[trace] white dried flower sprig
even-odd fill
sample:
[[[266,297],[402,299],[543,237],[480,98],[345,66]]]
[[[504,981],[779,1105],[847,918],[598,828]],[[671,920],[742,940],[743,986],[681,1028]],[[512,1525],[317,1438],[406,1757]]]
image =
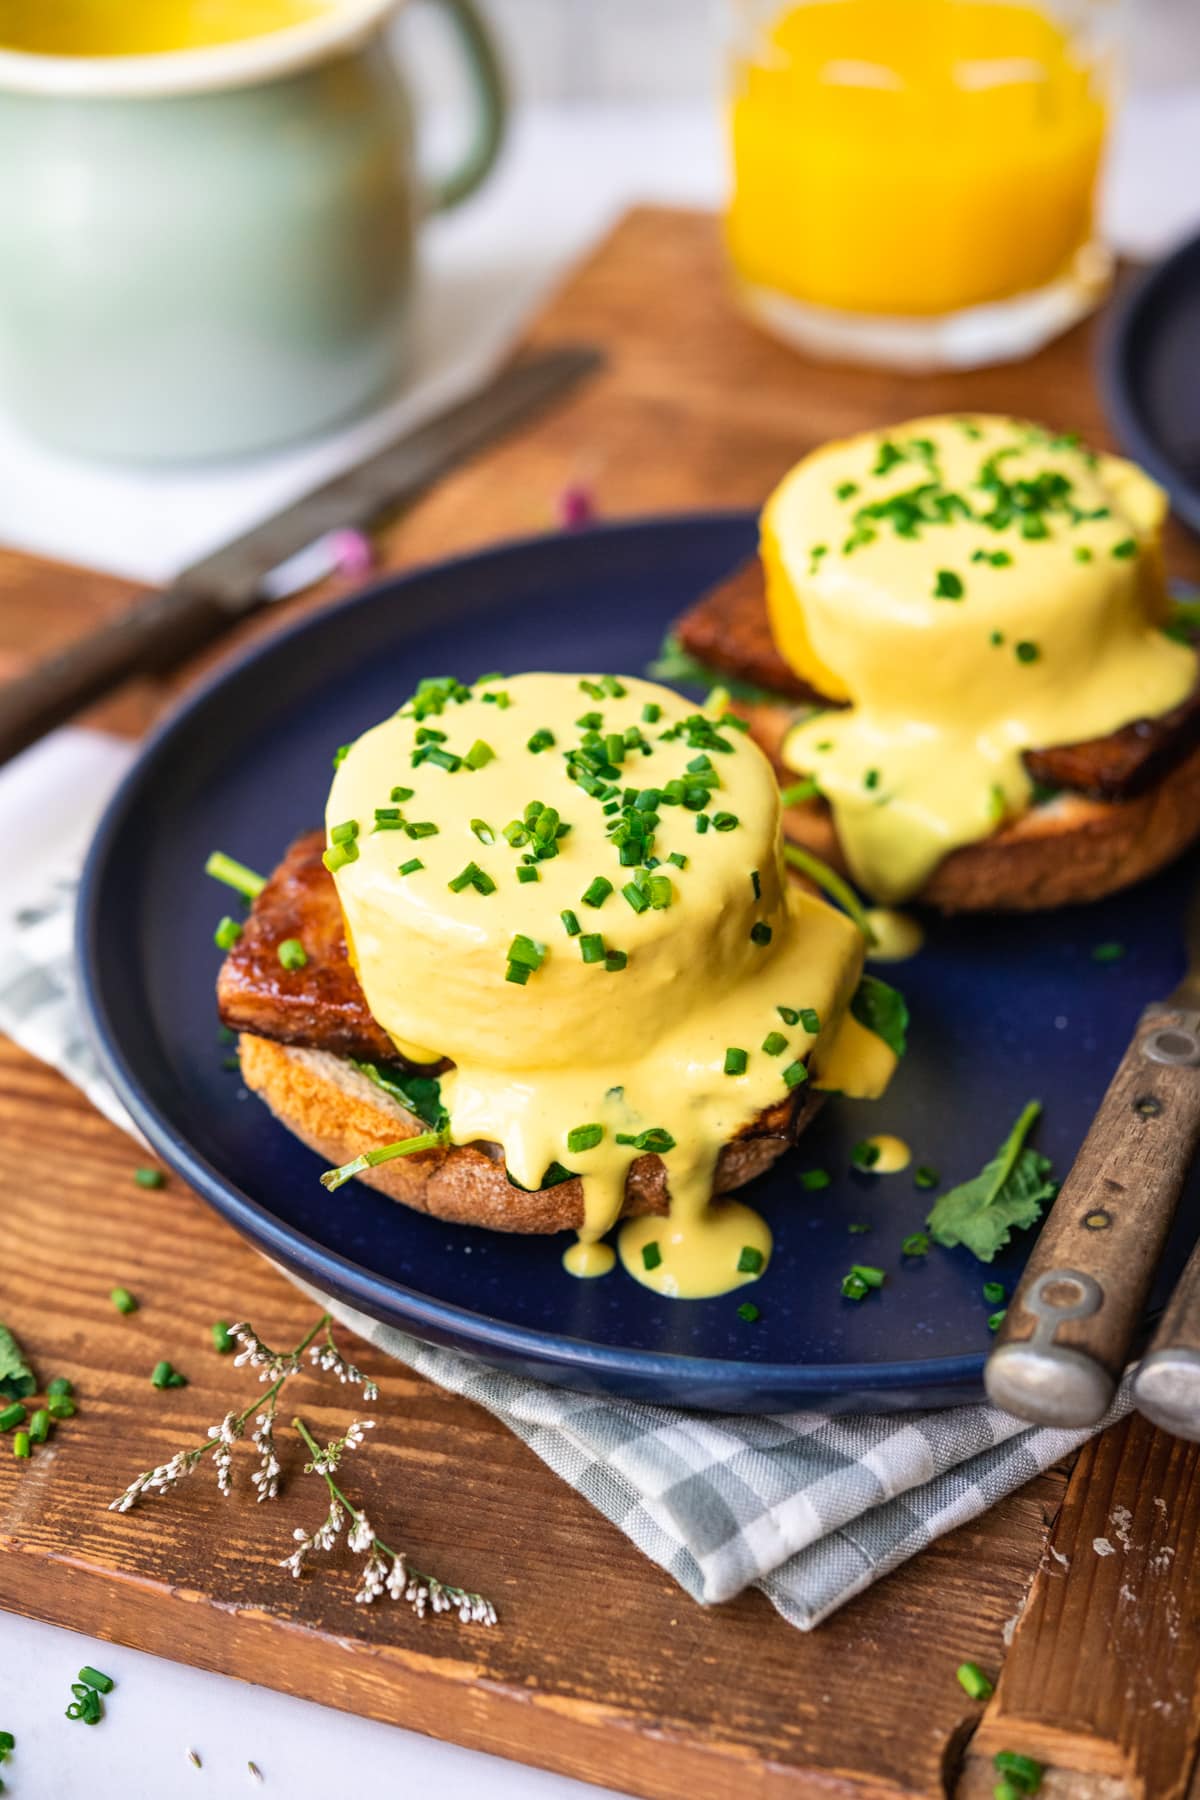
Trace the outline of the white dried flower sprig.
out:
[[[374,1381],[362,1374],[352,1362],[345,1358],[333,1338],[331,1326],[326,1324],[324,1343],[313,1343],[309,1351],[311,1361],[322,1372],[336,1374],[340,1383],[361,1386],[364,1401],[372,1404],[378,1397],[378,1388]]]
[[[320,1446],[300,1417],[291,1421],[312,1454],[304,1472],[321,1475],[329,1492],[329,1509],[322,1522],[311,1535],[298,1527],[294,1533],[296,1547],[281,1564],[298,1579],[310,1554],[332,1550],[350,1520],[345,1544],[354,1555],[364,1557],[355,1602],[369,1604],[386,1593],[390,1599],[406,1601],[418,1617],[456,1611],[461,1623],[497,1624],[495,1606],[483,1596],[443,1582],[411,1566],[404,1554],[394,1551],[376,1535],[366,1513],[354,1507],[333,1477],[345,1452],[357,1448],[374,1421],[354,1421],[343,1437]]]
[[[247,1323],[232,1326],[229,1333],[243,1346],[235,1360],[235,1366],[248,1363],[262,1371],[261,1379],[272,1381],[266,1395],[259,1395],[241,1413],[228,1412],[220,1424],[209,1428],[205,1441],[173,1456],[168,1462],[136,1476],[127,1489],[110,1504],[108,1509],[127,1513],[145,1494],[166,1492],[195,1471],[205,1456],[212,1454],[220,1492],[227,1495],[232,1489],[232,1447],[243,1436],[248,1419],[260,1408],[251,1440],[259,1451],[260,1465],[252,1477],[259,1500],[277,1497],[280,1468],[275,1452],[272,1430],[279,1394],[286,1382],[304,1368],[303,1355],[321,1331],[330,1332],[330,1315],[324,1313],[293,1350],[281,1353],[270,1350]]]

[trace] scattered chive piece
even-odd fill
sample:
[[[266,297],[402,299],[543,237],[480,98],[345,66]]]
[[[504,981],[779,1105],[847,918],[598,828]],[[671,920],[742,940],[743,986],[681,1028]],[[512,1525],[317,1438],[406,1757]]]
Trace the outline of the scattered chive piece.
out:
[[[882,1288],[886,1277],[884,1270],[874,1266],[866,1265],[852,1265],[851,1273],[856,1276],[870,1288]]]
[[[924,1232],[917,1232],[905,1237],[902,1242],[900,1247],[902,1256],[915,1257],[923,1256],[928,1253],[930,1246],[930,1240]]]
[[[1002,1283],[996,1282],[987,1282],[983,1284],[982,1292],[984,1300],[994,1306],[1005,1300],[1006,1296],[1006,1290]]]
[[[438,828],[435,823],[428,821],[406,823],[405,832],[410,839],[420,839],[438,834]]]
[[[359,826],[357,821],[350,820],[333,827],[330,833],[331,844],[341,846],[352,842],[359,836]]]
[[[608,972],[618,972],[626,968],[628,961],[628,956],[626,952],[615,950],[606,950],[604,960],[604,966]]]
[[[772,1031],[764,1039],[761,1046],[763,1052],[771,1056],[776,1056],[782,1053],[787,1047],[788,1040],[780,1033]]]
[[[664,1154],[675,1147],[675,1139],[666,1129],[654,1127],[635,1135],[617,1133],[615,1140],[619,1145],[632,1146],[640,1150],[656,1154]]]
[[[739,823],[738,816],[728,811],[722,811],[713,815],[712,822],[713,828],[720,832],[727,832],[736,828]]]
[[[748,1061],[748,1054],[743,1048],[726,1048],[724,1063],[724,1074],[729,1075],[740,1075],[746,1072]]]
[[[868,1284],[859,1276],[851,1271],[841,1281],[841,1292],[844,1297],[857,1301],[862,1300],[869,1291]]]
[[[993,1765],[998,1774],[1007,1778],[1020,1792],[1033,1795],[1039,1791],[1044,1771],[1043,1766],[1034,1759],[1023,1754],[1005,1750],[996,1753]]]
[[[214,1347],[218,1354],[229,1354],[236,1346],[236,1341],[230,1332],[228,1323],[224,1321],[217,1321],[212,1324],[210,1331]]]
[[[687,856],[678,852],[673,852],[667,857],[668,862],[681,870],[685,870],[688,866],[689,860]]]
[[[880,773],[878,769],[873,768],[866,771],[863,778],[863,784],[866,789],[873,790],[878,787],[880,780]]]
[[[937,599],[959,600],[963,597],[964,587],[961,577],[953,571],[940,568],[936,573],[933,595]]]
[[[853,1148],[851,1160],[854,1167],[863,1171],[868,1171],[875,1167],[881,1157],[879,1147],[868,1140],[862,1140]]]
[[[994,630],[990,633],[989,640],[992,647],[1000,647],[1005,641],[1004,633],[999,630]]]
[[[15,1426],[24,1424],[28,1417],[27,1410],[24,1405],[19,1402],[14,1402],[0,1411],[0,1430],[5,1431],[10,1430]]]
[[[1077,546],[1074,551],[1074,557],[1077,562],[1082,563],[1089,563],[1094,560],[1094,553],[1092,549],[1086,546]]]
[[[801,1172],[800,1178],[802,1186],[809,1191],[817,1191],[827,1189],[831,1184],[832,1178],[829,1172],[821,1167]]]
[[[843,501],[852,497],[859,492],[858,484],[851,480],[844,480],[835,487],[835,494],[838,499]]]
[[[655,702],[647,702],[643,708],[641,717],[644,723],[656,723],[660,720],[662,712],[661,706]]]
[[[13,1442],[13,1457],[22,1460],[30,1458],[31,1452],[31,1439],[28,1430],[19,1430],[15,1434]]]
[[[29,1422],[29,1434],[32,1443],[41,1444],[46,1442],[50,1434],[52,1419],[49,1410],[45,1408],[39,1408],[34,1413]]]
[[[820,1030],[820,1022],[819,1015],[814,1008],[800,1008],[799,1013],[799,1023],[806,1032],[815,1036]]]
[[[581,897],[584,904],[597,909],[613,893],[613,883],[604,877],[598,876],[591,881]]]
[[[567,935],[573,937],[580,935],[581,929],[578,918],[574,911],[567,909],[560,913],[560,917]]]
[[[815,777],[808,776],[782,789],[779,796],[781,805],[786,808],[811,800],[819,795],[819,787]]]
[[[113,1690],[115,1683],[112,1678],[88,1665],[80,1669],[78,1677],[79,1681],[102,1695],[107,1695]]]
[[[473,818],[470,822],[470,829],[479,840],[486,845],[492,845],[495,841],[495,834],[492,828],[483,819]]]
[[[761,921],[757,921],[752,927],[749,935],[752,942],[763,948],[772,941],[772,928],[768,925]]]
[[[554,746],[555,742],[554,734],[547,728],[540,728],[532,734],[527,743],[527,749],[534,754]]]
[[[296,938],[287,938],[278,945],[277,954],[280,965],[288,972],[297,971],[305,967],[308,962],[308,956],[300,940]]]
[[[642,1255],[643,1267],[648,1271],[652,1270],[661,1265],[662,1259],[661,1251],[657,1241],[653,1241],[642,1246]]]
[[[756,1322],[760,1317],[760,1309],[752,1303],[744,1302],[737,1307],[737,1316],[745,1322],[750,1323]]]
[[[622,888],[623,896],[634,911],[639,914],[647,910],[650,904],[648,896],[637,882],[631,881]]]
[[[525,967],[533,971],[541,969],[545,954],[545,948],[523,933],[517,933],[512,940],[507,953],[509,963]]]
[[[401,803],[412,798],[416,790],[405,786],[394,786],[390,792],[390,800],[395,803]]]
[[[220,920],[214,932],[214,944],[223,951],[227,951],[237,943],[242,934],[242,924],[226,914]]]
[[[784,1022],[790,1026],[795,1026],[800,1020],[800,1010],[780,1005],[775,1008]]]
[[[869,1224],[862,1222],[853,1222],[848,1225],[848,1231],[850,1235],[860,1235],[869,1233],[872,1229]]]
[[[402,875],[406,876],[425,868],[422,860],[418,858],[413,858],[398,867],[398,872]]]
[[[970,1698],[977,1700],[988,1700],[994,1692],[994,1685],[975,1662],[967,1661],[959,1665],[956,1671],[956,1679]]]
[[[125,1287],[116,1287],[110,1291],[110,1299],[112,1303],[119,1312],[125,1315],[133,1314],[138,1308],[138,1303],[132,1294]]]
[[[604,958],[604,944],[602,934],[582,934],[578,939],[583,962],[588,964],[601,962]]]
[[[323,852],[322,861],[329,872],[335,874],[343,867],[357,860],[359,853],[357,843],[352,840],[344,844],[331,845]],[[409,836],[413,835],[411,828],[407,828]]]
[[[1113,546],[1111,554],[1115,559],[1127,559],[1137,555],[1137,542],[1132,538],[1126,538]]]
[[[567,1147],[569,1152],[576,1153],[586,1151],[596,1147],[604,1138],[604,1127],[599,1124],[590,1124],[573,1128],[567,1134]]]
[[[516,871],[519,883],[525,884],[540,881],[540,874],[536,864],[521,864]]]
[[[77,1409],[73,1400],[65,1395],[53,1395],[48,1397],[47,1404],[47,1409],[51,1417],[55,1420],[67,1419],[75,1416]]]
[[[134,1170],[134,1183],[140,1187],[151,1189],[159,1189],[166,1185],[166,1177],[161,1170],[150,1167],[140,1167]]]
[[[989,1316],[987,1322],[989,1331],[994,1332],[999,1330],[1006,1316],[1007,1309],[1005,1308],[993,1313]]]
[[[0,1731],[0,1751],[6,1754],[14,1749],[16,1741],[12,1733],[5,1731]]]
[[[1040,650],[1036,643],[1026,640],[1022,640],[1015,645],[1015,652],[1018,660],[1026,664],[1034,662],[1039,658]]]
[[[754,1246],[742,1246],[736,1266],[737,1272],[756,1274],[762,1270],[764,1263],[763,1253]]]
[[[806,1066],[801,1062],[797,1060],[788,1065],[783,1071],[783,1079],[786,1087],[790,1090],[808,1080],[808,1072]]]
[[[158,1390],[180,1387],[187,1385],[186,1377],[174,1369],[171,1363],[165,1359],[155,1365],[151,1375],[151,1383]]]
[[[1091,959],[1095,962],[1101,964],[1110,964],[1122,959],[1126,953],[1125,945],[1115,941],[1098,944],[1091,950]]]
[[[67,1377],[56,1377],[49,1384],[46,1391],[49,1397],[69,1397],[73,1392],[73,1385]]]
[[[761,898],[761,881],[759,871],[757,869],[750,871],[750,879],[752,887],[753,895],[756,900]]]
[[[215,850],[206,861],[205,874],[233,888],[252,901],[261,893],[266,884],[266,879],[226,854]]]
[[[920,1189],[930,1189],[938,1185],[940,1181],[940,1173],[928,1165],[918,1165],[913,1174],[914,1185]]]
[[[467,752],[463,760],[467,767],[474,771],[478,770],[494,759],[495,753],[491,746],[484,740],[477,739]]]

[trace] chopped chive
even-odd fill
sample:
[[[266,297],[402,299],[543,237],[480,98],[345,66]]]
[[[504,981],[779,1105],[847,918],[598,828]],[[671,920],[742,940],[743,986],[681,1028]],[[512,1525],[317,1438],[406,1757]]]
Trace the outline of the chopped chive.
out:
[[[149,1189],[159,1189],[166,1185],[166,1176],[160,1169],[149,1167],[140,1167],[134,1170],[133,1180],[137,1186]]]
[[[673,852],[668,856],[667,861],[681,870],[685,870],[688,866],[689,860],[687,856],[678,852]]]
[[[736,828],[739,823],[738,816],[726,810],[713,815],[712,823],[715,830],[722,832],[727,832]]]
[[[790,1026],[795,1026],[800,1020],[800,1010],[781,1005],[775,1008],[784,1022]]]
[[[808,1080],[808,1071],[804,1064],[797,1060],[788,1065],[783,1071],[783,1079],[786,1087],[790,1090],[800,1085]]]
[[[560,917],[567,935],[573,937],[580,935],[581,927],[577,916],[574,911],[567,909],[560,913]]]
[[[764,1263],[764,1254],[754,1246],[743,1246],[740,1252],[736,1266],[737,1272],[756,1274],[762,1270]]]
[[[657,702],[647,702],[643,707],[641,716],[644,723],[655,723],[659,721],[662,715],[662,708]]]
[[[918,1165],[914,1171],[913,1177],[914,1185],[920,1189],[930,1189],[937,1186],[941,1179],[938,1171],[927,1165]]]
[[[512,939],[507,953],[509,962],[537,971],[541,968],[545,957],[545,946],[536,942],[524,934],[519,933]]]
[[[1138,547],[1136,540],[1132,538],[1126,538],[1114,545],[1110,553],[1113,557],[1119,559],[1127,559],[1136,556]]]
[[[516,870],[518,883],[526,884],[540,880],[540,874],[536,864],[523,864]]]
[[[0,1431],[8,1431],[16,1426],[25,1424],[28,1417],[27,1409],[19,1402],[14,1402],[0,1411]]]
[[[495,753],[491,746],[485,741],[478,738],[471,746],[463,759],[465,765],[473,771],[477,771],[494,759]]]
[[[594,908],[600,907],[613,891],[613,883],[606,878],[598,875],[591,881],[581,897],[584,904]]]
[[[604,1136],[604,1127],[597,1123],[574,1127],[567,1134],[567,1150],[572,1153],[584,1152],[594,1148],[601,1142]]]
[[[998,1331],[1003,1323],[1006,1316],[1006,1308],[992,1313],[988,1318],[987,1323],[989,1331],[994,1332]]]
[[[526,965],[509,962],[506,968],[505,978],[507,982],[517,985],[527,985],[531,971]]]
[[[772,928],[764,922],[758,920],[752,927],[749,935],[751,941],[760,946],[766,947],[772,940]]]
[[[490,825],[480,818],[473,818],[470,822],[470,829],[479,840],[486,845],[492,845],[495,841],[495,833]]]
[[[536,754],[555,745],[554,733],[547,728],[538,728],[528,740],[526,747],[530,752]]]
[[[952,570],[939,569],[936,573],[933,595],[936,599],[961,600],[964,593],[964,585],[960,576]]]
[[[1039,659],[1040,653],[1038,645],[1032,641],[1022,640],[1015,645],[1015,653],[1019,661],[1025,664],[1031,663]]]
[[[859,492],[858,484],[851,480],[846,480],[839,483],[835,489],[836,498],[843,501],[852,497]]]
[[[1120,960],[1126,955],[1126,947],[1122,943],[1114,941],[1099,943],[1091,950],[1091,960],[1100,964],[1111,964]]]
[[[799,1010],[799,1023],[806,1032],[812,1035],[818,1034],[821,1028],[819,1015],[815,1009],[806,1007]]]
[[[22,1460],[28,1459],[31,1454],[31,1440],[30,1433],[26,1430],[18,1430],[15,1435],[13,1441],[13,1455],[15,1459]]]
[[[644,1270],[650,1271],[660,1266],[662,1262],[661,1250],[657,1241],[652,1241],[642,1247],[642,1258]]]
[[[1080,563],[1091,563],[1094,559],[1094,553],[1092,549],[1086,546],[1080,545],[1075,548],[1074,553],[1075,560]]]
[[[967,1661],[959,1665],[956,1671],[956,1679],[970,1698],[977,1700],[988,1700],[994,1692],[994,1685],[975,1662]]]
[[[872,1228],[868,1223],[858,1222],[852,1222],[847,1227],[849,1234],[854,1235],[868,1234]]]
[[[133,1314],[138,1308],[138,1303],[132,1294],[125,1287],[116,1287],[110,1291],[110,1301],[118,1311],[124,1315]]]
[[[73,1400],[65,1395],[49,1395],[47,1401],[47,1409],[54,1420],[68,1419],[75,1416],[77,1409]]]
[[[359,855],[357,841],[351,840],[346,843],[332,845],[323,852],[322,860],[330,874],[335,874],[342,868],[356,861]],[[413,835],[410,827],[409,836]]]
[[[438,835],[438,826],[434,823],[429,821],[409,822],[405,827],[406,834],[410,839],[417,840],[429,837],[433,835]]]
[[[999,630],[994,630],[990,633],[989,642],[992,647],[1000,647],[1005,641],[1005,637],[1003,632]]]
[[[724,1074],[737,1076],[745,1073],[748,1063],[748,1054],[746,1050],[734,1047],[726,1049],[724,1060]]]
[[[900,1245],[902,1255],[908,1257],[919,1257],[927,1254],[930,1247],[930,1239],[924,1232],[916,1232],[905,1237]]]
[[[875,1288],[882,1287],[886,1278],[884,1270],[870,1265],[852,1265],[851,1273],[859,1277],[868,1287]]]
[[[637,882],[631,881],[624,886],[621,891],[623,896],[634,911],[639,914],[647,910],[650,904],[649,898]]]
[[[615,1138],[616,1144],[635,1147],[640,1150],[656,1154],[664,1154],[675,1147],[675,1140],[671,1134],[662,1128],[654,1127],[635,1135],[617,1133]]]
[[[711,821],[705,812],[700,812],[696,815],[695,826],[696,833],[703,834],[707,832]]]
[[[402,803],[412,798],[416,790],[406,786],[394,786],[390,792],[390,798],[392,802]]]
[[[605,969],[609,972],[620,972],[626,968],[628,961],[628,956],[626,952],[617,950],[606,950],[604,960]]]
[[[52,1426],[51,1414],[47,1408],[39,1408],[33,1414],[29,1422],[29,1433],[32,1444],[42,1444],[48,1440]]]
[[[228,951],[238,942],[242,935],[243,929],[240,923],[226,914],[220,920],[214,932],[214,945],[224,951]]]
[[[753,896],[757,901],[761,896],[761,881],[759,871],[757,869],[750,871],[750,878]]]
[[[48,1385],[46,1390],[48,1397],[69,1397],[73,1392],[73,1385],[67,1377],[55,1377]]]
[[[780,1054],[787,1048],[788,1040],[784,1035],[772,1030],[764,1039],[761,1046],[763,1052],[771,1056],[776,1056]]]
[[[337,748],[332,759],[332,766],[335,772],[339,769],[352,747],[351,743],[341,745]]]
[[[236,1340],[230,1332],[228,1323],[224,1321],[217,1321],[211,1325],[210,1332],[214,1347],[218,1354],[229,1354],[236,1346]]]
[[[864,773],[863,780],[864,787],[869,790],[875,790],[878,786],[881,778],[879,769],[871,768]]]
[[[852,1163],[855,1168],[864,1171],[868,1171],[874,1168],[879,1161],[881,1152],[878,1146],[868,1140],[862,1140],[854,1146],[851,1158]]]
[[[995,1307],[1006,1299],[1006,1289],[1002,1283],[990,1281],[983,1284],[982,1293],[984,1300]]]
[[[870,1290],[867,1283],[858,1275],[852,1272],[842,1278],[841,1291],[843,1297],[857,1301],[862,1300]]]
[[[779,796],[781,805],[786,808],[808,801],[819,796],[819,787],[815,777],[808,776],[782,789]]]
[[[647,890],[651,906],[657,910],[665,910],[672,904],[673,892],[670,880],[667,876],[652,875],[647,885]]]
[[[308,956],[300,940],[296,938],[289,938],[281,941],[277,948],[278,961],[283,969],[290,972],[298,971],[308,964]]]
[[[115,1684],[112,1678],[89,1665],[85,1665],[79,1672],[78,1677],[79,1682],[84,1684],[103,1695],[108,1695],[113,1689]]]
[[[821,1167],[801,1172],[800,1180],[802,1187],[809,1191],[818,1191],[826,1189],[831,1185],[832,1178],[829,1172]]]
[[[226,854],[215,850],[208,858],[205,865],[205,874],[233,888],[250,900],[256,899],[266,885],[266,879]]]
[[[756,1322],[761,1316],[759,1307],[749,1302],[744,1302],[737,1307],[737,1316],[745,1322],[750,1323]]]
[[[583,962],[589,964],[603,961],[605,953],[602,934],[582,934],[578,939]]]
[[[1006,1778],[1024,1794],[1035,1795],[1039,1790],[1044,1772],[1043,1765],[1025,1754],[1003,1750],[995,1754],[993,1765],[998,1774]]]
[[[359,826],[357,821],[350,820],[333,827],[330,833],[331,843],[335,845],[343,845],[353,841],[359,836]]]
[[[406,876],[424,868],[423,862],[418,858],[413,858],[398,866],[398,872],[402,875]]]
[[[175,1370],[170,1362],[164,1359],[155,1365],[151,1375],[151,1383],[158,1391],[187,1385],[186,1377]]]

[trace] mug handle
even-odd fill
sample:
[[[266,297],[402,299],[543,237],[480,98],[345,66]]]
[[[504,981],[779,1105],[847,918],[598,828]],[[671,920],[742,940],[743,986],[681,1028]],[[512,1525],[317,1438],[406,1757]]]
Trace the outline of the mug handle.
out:
[[[428,0],[446,14],[467,67],[476,108],[472,140],[457,166],[425,183],[425,205],[430,212],[449,210],[467,198],[478,188],[493,167],[506,135],[510,101],[504,71],[493,34],[472,0]]]

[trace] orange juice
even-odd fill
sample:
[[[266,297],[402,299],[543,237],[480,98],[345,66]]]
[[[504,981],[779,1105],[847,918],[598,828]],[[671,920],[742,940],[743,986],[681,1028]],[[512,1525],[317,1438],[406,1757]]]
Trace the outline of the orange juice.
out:
[[[1062,26],[1036,6],[983,0],[806,0],[781,13],[735,67],[731,112],[734,188],[727,220],[728,245],[738,275],[753,288],[839,312],[924,319],[1044,289],[1066,275],[1092,237],[1094,196],[1107,119],[1094,68]]]

